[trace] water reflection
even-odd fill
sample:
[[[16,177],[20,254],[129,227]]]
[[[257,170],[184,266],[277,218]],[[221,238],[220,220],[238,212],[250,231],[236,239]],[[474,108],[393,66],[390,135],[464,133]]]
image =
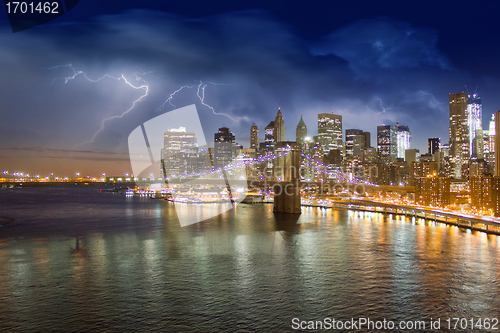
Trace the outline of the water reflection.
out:
[[[200,223],[181,227],[172,204],[165,201],[134,198],[118,202],[111,196],[108,202],[97,196],[78,205],[93,205],[92,216],[71,217],[70,209],[61,208],[62,215],[44,219],[48,213],[39,207],[41,217],[36,222],[55,232],[44,235],[38,228],[24,236],[14,228],[0,236],[0,330],[63,330],[94,331],[98,329],[149,331],[156,329],[188,332],[230,330],[288,331],[293,317],[310,319],[334,316],[342,320],[360,316],[398,320],[419,320],[440,317],[495,317],[499,307],[499,237],[478,232],[466,232],[458,228],[411,219],[374,213],[306,207],[300,216],[272,213],[272,205],[243,205]],[[75,220],[86,222],[85,227],[76,223],[77,237],[63,226]],[[16,220],[30,226],[31,219],[20,217]]]

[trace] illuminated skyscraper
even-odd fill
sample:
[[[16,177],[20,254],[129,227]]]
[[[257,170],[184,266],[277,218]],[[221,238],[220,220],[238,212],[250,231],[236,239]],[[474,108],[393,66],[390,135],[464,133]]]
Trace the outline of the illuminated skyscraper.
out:
[[[440,151],[441,147],[441,138],[440,138],[434,137],[436,138],[429,138],[428,141],[428,153],[433,155],[435,152]]]
[[[488,162],[490,166],[490,170],[495,170],[495,166],[496,146],[496,134],[495,117],[495,113],[493,113],[491,119],[489,123],[489,129],[488,133],[489,137],[489,153]],[[496,174],[495,173],[496,176],[500,176],[500,175]]]
[[[391,156],[395,158],[398,156],[397,130],[397,126],[387,125],[377,126],[377,147],[379,156],[383,157],[387,157]]]
[[[254,149],[258,149],[259,147],[259,131],[257,125],[253,124],[251,128],[250,139],[250,148]]]
[[[214,164],[215,168],[222,168],[226,165],[230,164],[233,156],[233,150],[235,143],[235,135],[226,127],[221,127],[214,137]]]
[[[469,146],[469,151],[471,155],[477,156],[485,149],[480,145],[483,143],[482,132],[482,108],[481,101],[480,97],[476,94],[472,94],[467,96],[467,122],[469,133],[468,132]],[[474,152],[474,140],[476,136],[481,138],[478,140],[476,140],[477,150],[478,151]],[[479,135],[479,130],[481,132]]]
[[[332,113],[324,113],[318,114],[318,139],[321,146],[324,154],[328,154],[330,150],[335,149],[342,149],[342,116],[340,115],[333,114],[333,110]]]
[[[296,142],[302,145],[304,143],[305,139],[306,136],[307,138],[307,128],[303,120],[302,115],[296,129]]]
[[[275,143],[276,145],[275,138],[275,134],[274,136],[275,130],[275,121],[271,121],[265,128],[265,133],[264,142],[260,143],[260,149],[259,149],[261,153],[266,153],[274,151]]]
[[[495,135],[495,176],[500,176],[500,135]],[[499,111],[495,113],[495,129],[498,128],[500,129],[500,111]],[[496,152],[496,150],[499,150],[499,153]]]
[[[473,140],[472,149],[472,156],[476,158],[483,159],[484,157],[484,141],[483,130],[480,128],[476,130],[476,135]]]
[[[346,156],[357,156],[366,149],[370,147],[370,133],[357,129],[346,129],[345,146],[346,144]]]
[[[162,173],[165,169],[166,177],[193,172],[197,170],[197,157],[198,151],[197,140],[194,132],[186,132],[186,127],[181,127],[177,129],[172,129],[164,133],[164,147],[162,150],[162,162],[163,160]]]
[[[411,134],[408,126],[397,125],[397,158],[405,158],[405,152],[406,150],[411,148]]]
[[[459,93],[449,93],[449,108],[450,118],[449,135],[450,155],[454,168],[453,174],[455,178],[461,178],[461,170],[462,164],[467,163],[470,157],[470,152],[469,131],[467,111],[468,106],[467,103],[467,96],[465,92]]]
[[[285,141],[285,131],[286,129],[284,125],[284,120],[280,109],[279,107],[277,115],[275,119],[274,138],[274,140],[276,143]]]
[[[273,143],[275,142],[275,138],[274,134],[275,130],[275,121],[271,121],[265,128],[265,142],[268,143]]]

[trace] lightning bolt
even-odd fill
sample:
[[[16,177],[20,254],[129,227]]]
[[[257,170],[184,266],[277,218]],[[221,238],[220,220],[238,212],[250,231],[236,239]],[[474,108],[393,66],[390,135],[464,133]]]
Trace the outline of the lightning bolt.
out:
[[[443,104],[445,103],[441,103],[436,100],[433,94],[419,90],[419,92],[425,95],[427,95],[431,96],[433,101],[437,104]]]
[[[58,65],[53,67],[47,68],[50,70],[62,68],[67,67],[72,69],[73,73],[73,75],[63,78],[65,85],[68,81],[73,80],[78,76],[81,75],[86,79],[91,82],[95,83],[100,81],[106,78],[110,78],[116,80],[121,80],[121,78],[110,76],[112,75],[106,74],[99,78],[94,80],[94,79],[89,78],[85,72],[81,71],[77,71],[72,65],[73,64],[67,64],[65,65]],[[55,78],[48,85],[53,85],[56,81],[62,79],[60,78]]]
[[[133,101],[131,107],[126,110],[119,115],[115,115],[110,117],[104,118],[101,122],[100,128],[96,131],[90,140],[75,145],[72,149],[74,149],[85,144],[94,142],[98,134],[104,130],[106,122],[115,119],[121,118],[133,110],[137,104],[147,96],[149,92],[149,83],[143,79],[138,75],[146,75],[152,72],[146,72],[142,71],[133,73],[136,80],[142,82],[143,84],[139,86],[136,86],[127,79],[123,73],[120,77],[116,77],[106,74],[96,79],[89,78],[85,72],[80,70],[76,70],[70,63],[66,65],[60,65],[49,68],[50,69],[56,69],[66,67],[71,68],[73,72],[73,75],[63,78],[65,84],[81,75],[87,80],[94,83],[98,82],[104,79],[108,78],[119,81],[123,80],[127,85],[136,90],[144,90],[144,93],[137,99]],[[53,85],[58,78],[55,78],[50,85]]]
[[[374,98],[378,100],[383,111],[378,113],[378,114],[385,113],[387,112],[385,111],[392,109],[390,108],[385,108],[382,104],[382,98],[381,100],[378,96],[374,96],[376,97]]]
[[[214,108],[205,102],[205,89],[209,84],[217,86],[226,85],[222,83],[216,83],[208,81],[205,83],[201,80],[197,87],[197,96],[199,99],[201,104],[211,110],[214,115],[224,116],[230,119],[235,122],[239,122],[242,119],[247,119],[247,117],[237,118],[232,117],[224,113],[216,112]],[[174,107],[176,107],[172,102],[175,95],[184,89],[191,89],[197,86],[195,85],[192,86],[186,85],[181,87],[175,91],[171,94],[169,96],[160,106],[156,111],[162,111],[167,103]]]
[[[227,117],[235,122],[239,122],[239,120],[237,120],[234,118],[226,114],[222,113],[217,113],[214,108],[204,102],[205,96],[205,89],[207,85],[208,84],[203,84],[203,82],[201,80],[199,86],[198,84],[197,96],[199,97],[201,104],[205,106],[211,110],[215,115],[219,115]],[[201,91],[201,96],[200,93],[200,89]]]
[[[118,119],[123,117],[134,109],[136,105],[148,95],[149,91],[149,84],[137,75],[137,73],[134,73],[136,80],[144,82],[144,84],[140,86],[135,86],[122,74],[121,78],[117,79],[119,80],[123,79],[125,83],[135,90],[144,90],[144,94],[137,99],[133,101],[131,107],[126,110],[119,115],[115,115],[110,117],[105,118],[101,121],[101,125],[98,131],[96,131],[92,138],[89,140],[74,146],[72,149],[85,144],[94,142],[98,134],[105,129],[105,123],[109,121],[114,119]],[[147,73],[143,73],[143,75],[145,74]]]
[[[130,87],[136,90],[143,90],[144,92],[140,97],[133,101],[131,106],[120,114],[104,118],[101,122],[100,127],[94,134],[90,140],[75,145],[72,149],[76,148],[83,145],[94,142],[99,133],[101,133],[105,128],[105,124],[110,120],[122,118],[133,110],[139,102],[141,102],[149,93],[149,83],[140,76],[150,75],[152,72],[146,72],[142,71],[133,73],[135,80],[143,84],[137,85],[132,84],[123,73],[120,77],[116,77],[109,74],[105,74],[97,79],[92,79],[83,71],[75,69],[72,64],[67,64],[63,65],[59,65],[48,68],[51,70],[62,68],[69,68],[73,71],[72,75],[61,78],[56,78],[46,85],[54,85],[57,80],[64,80],[65,85],[70,81],[74,80],[79,76],[81,76],[90,82],[95,83],[105,79],[112,79],[118,81],[122,81]],[[227,117],[235,122],[239,122],[240,119],[248,119],[245,117],[236,119],[224,113],[216,112],[214,108],[205,102],[205,89],[208,84],[217,86],[226,84],[220,83],[216,83],[208,81],[204,84],[202,80],[197,87],[197,96],[202,104],[213,112],[213,114]],[[184,89],[191,89],[197,86],[195,85],[184,85],[170,94],[166,100],[158,107],[157,111],[162,111],[167,103],[176,108],[172,101],[175,95]]]
[[[166,103],[168,103],[174,107],[174,108],[176,107],[173,103],[172,105],[172,100],[175,95],[182,90],[186,88],[189,89],[196,87],[194,86],[190,86],[184,85],[186,86],[183,86],[169,95],[169,96],[162,104],[157,110],[158,111],[160,111],[164,109]]]

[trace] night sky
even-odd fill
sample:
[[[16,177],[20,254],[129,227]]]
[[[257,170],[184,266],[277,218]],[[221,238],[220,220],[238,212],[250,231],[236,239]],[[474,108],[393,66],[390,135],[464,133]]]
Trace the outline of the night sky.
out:
[[[413,137],[412,147],[426,153],[428,137],[439,137],[447,144],[449,122],[448,93],[462,91],[477,92],[483,103],[483,128],[487,129],[492,113],[500,110],[500,65],[499,60],[500,2],[484,1],[357,2],[351,1],[327,4],[323,1],[292,2],[262,1],[81,1],[73,10],[52,22],[13,34],[4,9],[0,10],[0,169],[45,174],[49,172],[70,176],[78,172],[89,175],[120,174],[130,171],[127,144],[127,137],[133,129],[152,118],[180,107],[195,103],[208,141],[213,141],[213,134],[220,126],[227,126],[235,133],[237,142],[248,148],[250,127],[254,122],[259,126],[262,142],[264,127],[274,118],[279,106],[284,114],[287,140],[295,140],[295,128],[302,114],[310,136],[317,135],[317,113],[333,111],[343,116],[343,129],[356,128],[372,132],[372,145],[376,145],[376,125],[395,123],[401,113],[400,124],[409,126]],[[169,97],[183,86],[185,87],[164,104]],[[200,98],[204,86],[205,97],[202,104]]]

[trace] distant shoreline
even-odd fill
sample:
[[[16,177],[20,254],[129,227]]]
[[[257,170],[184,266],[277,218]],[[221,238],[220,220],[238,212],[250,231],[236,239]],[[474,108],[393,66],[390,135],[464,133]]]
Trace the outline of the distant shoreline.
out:
[[[0,182],[0,186],[4,187],[5,186],[23,187],[44,186],[88,186],[92,185],[109,186],[122,186],[127,185],[136,187],[134,182]]]

